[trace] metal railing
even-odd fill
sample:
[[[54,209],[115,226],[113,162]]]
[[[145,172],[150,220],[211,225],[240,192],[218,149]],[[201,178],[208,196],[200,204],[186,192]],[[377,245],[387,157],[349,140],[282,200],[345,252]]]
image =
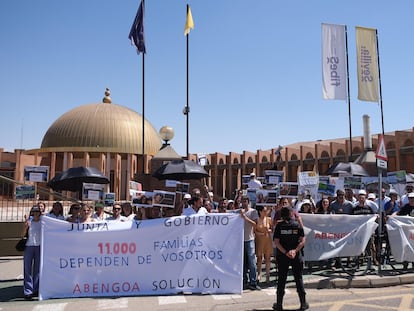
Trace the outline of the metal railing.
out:
[[[24,217],[29,214],[31,207],[39,202],[43,202],[46,206],[45,213],[48,213],[51,209],[54,201],[60,201],[63,205],[64,209],[64,215],[67,215],[71,204],[79,200],[67,197],[58,192],[51,192],[50,188],[40,187],[36,187],[37,194],[40,194],[46,197],[52,195],[56,199],[53,201],[46,200],[32,199],[26,199],[18,200],[10,198],[0,198],[0,222],[20,222],[24,221]],[[5,176],[0,175],[0,179],[2,182],[11,184],[15,187],[17,186],[24,185],[23,183],[16,181]]]
[[[33,206],[39,202],[43,202],[46,206],[45,213],[47,213],[51,210],[54,201],[34,200],[18,200],[4,199],[0,199],[0,222],[24,222],[25,216],[29,215],[30,210]],[[68,215],[69,208],[73,201],[59,201],[62,203],[64,210],[64,216]]]

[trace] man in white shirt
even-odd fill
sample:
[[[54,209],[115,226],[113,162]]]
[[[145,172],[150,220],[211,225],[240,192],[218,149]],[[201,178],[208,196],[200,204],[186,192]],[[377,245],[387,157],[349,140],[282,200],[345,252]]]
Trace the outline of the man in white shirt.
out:
[[[381,190],[381,206],[383,210],[385,205],[388,201],[390,201],[391,200],[389,196],[386,195],[386,191],[383,187]],[[375,202],[378,207],[379,207],[379,197],[377,197],[374,202]]]
[[[369,193],[367,197],[367,199],[366,204],[372,208],[375,213],[377,213],[379,209],[379,208],[376,202],[375,202],[377,198],[375,193]]]
[[[403,206],[409,203],[408,196],[409,194],[413,192],[414,187],[412,183],[406,185],[406,194],[402,195],[401,198],[401,202],[400,206]]]
[[[203,205],[203,199],[201,196],[195,195],[194,195],[189,202],[190,206],[183,209],[182,215],[189,216],[195,214],[207,214],[208,212],[205,207],[201,206]]]
[[[353,203],[354,204],[356,204],[358,200],[357,199],[354,194],[353,189],[352,189],[348,187],[346,187],[345,190],[345,199]]]
[[[250,175],[250,179],[248,183],[248,189],[261,189],[262,187],[262,185],[260,181],[256,179],[256,177],[255,173],[251,173]]]
[[[208,210],[203,206],[203,198],[200,196],[195,196],[194,198],[193,205],[193,209],[195,210],[197,214],[201,214],[203,215],[208,214]]]
[[[127,218],[121,215],[121,209],[122,209],[120,204],[116,203],[113,206],[112,212],[112,216],[111,216],[105,219],[109,221],[119,221],[123,222],[127,220]]]

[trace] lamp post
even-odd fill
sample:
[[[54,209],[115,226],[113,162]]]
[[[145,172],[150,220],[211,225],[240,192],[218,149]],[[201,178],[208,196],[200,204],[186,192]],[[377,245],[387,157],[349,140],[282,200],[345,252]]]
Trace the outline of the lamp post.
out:
[[[163,126],[159,131],[160,136],[164,142],[163,145],[163,147],[170,144],[168,142],[173,139],[174,135],[174,131],[172,127],[168,126]]]

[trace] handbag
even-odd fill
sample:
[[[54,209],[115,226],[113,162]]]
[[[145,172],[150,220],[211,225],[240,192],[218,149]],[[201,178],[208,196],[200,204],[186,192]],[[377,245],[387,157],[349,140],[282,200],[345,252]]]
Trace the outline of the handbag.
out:
[[[25,250],[26,246],[27,238],[25,237],[21,239],[20,239],[16,245],[15,247],[17,251],[23,252]]]

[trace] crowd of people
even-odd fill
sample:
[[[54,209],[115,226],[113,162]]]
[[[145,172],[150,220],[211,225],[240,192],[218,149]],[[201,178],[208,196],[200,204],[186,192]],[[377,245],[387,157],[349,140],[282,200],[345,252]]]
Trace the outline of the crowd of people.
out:
[[[300,257],[299,249],[303,247],[302,237],[295,237],[297,244],[302,243],[292,251],[286,249],[286,244],[280,243],[281,235],[279,226],[283,223],[286,227],[290,220],[295,221],[294,225],[303,228],[302,220],[300,215],[304,213],[325,214],[347,214],[351,215],[378,214],[380,201],[382,206],[384,221],[388,215],[409,215],[414,216],[414,188],[412,184],[407,184],[405,194],[400,197],[396,191],[381,189],[381,201],[375,193],[368,193],[364,190],[354,191],[348,188],[337,190],[335,196],[327,196],[316,202],[308,192],[299,198],[279,197],[277,204],[270,206],[255,204],[247,194],[246,190],[237,190],[233,199],[217,198],[210,189],[193,189],[191,193],[177,194],[174,208],[154,205],[147,207],[134,206],[129,202],[115,202],[112,207],[105,206],[103,202],[85,203],[72,203],[69,209],[68,215],[64,215],[64,209],[62,203],[54,202],[50,211],[46,211],[46,205],[41,201],[31,209],[30,214],[25,221],[22,236],[28,236],[27,245],[24,255],[24,294],[26,299],[30,299],[38,293],[39,277],[40,249],[40,219],[41,215],[76,223],[100,221],[114,221],[141,220],[186,215],[216,213],[239,213],[244,220],[244,254],[243,275],[244,287],[253,290],[261,290],[259,284],[270,285],[270,270],[272,259],[279,265],[279,271],[286,271],[288,262],[293,266]],[[252,174],[249,184],[256,189],[260,190],[261,186]],[[282,284],[278,288],[280,302],[284,292]],[[302,290],[299,295],[305,307],[304,294]],[[302,272],[296,269],[293,274],[299,277]],[[296,285],[301,289],[301,276]],[[279,276],[283,280],[285,273]],[[278,303],[275,308],[280,308]],[[290,258],[287,262],[285,257]]]

